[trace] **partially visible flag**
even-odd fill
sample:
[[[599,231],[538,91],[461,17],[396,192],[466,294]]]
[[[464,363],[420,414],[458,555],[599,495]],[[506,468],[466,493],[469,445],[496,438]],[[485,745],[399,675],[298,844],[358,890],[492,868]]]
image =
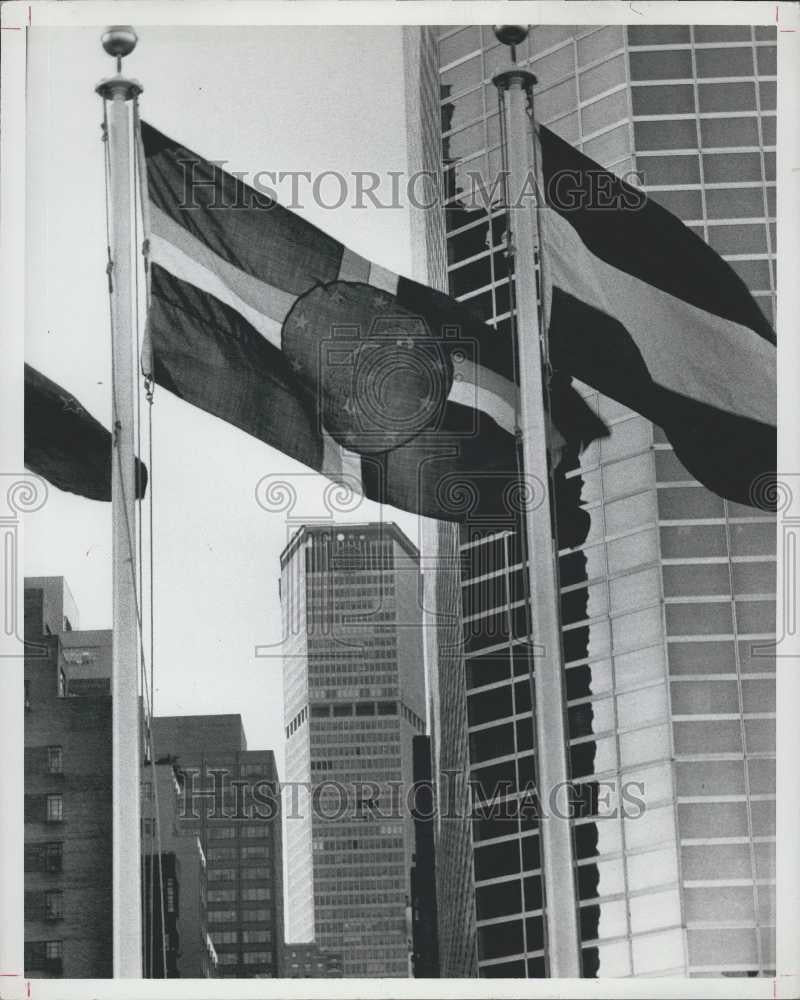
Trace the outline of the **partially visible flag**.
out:
[[[545,209],[541,212],[545,314],[548,318],[551,364],[649,418],[663,429],[682,463],[693,477],[719,495],[744,504],[764,507],[775,494],[766,484],[775,474],[777,459],[775,334],[739,276],[727,262],[672,214],[541,126],[539,132]]]
[[[24,461],[27,468],[60,489],[94,500],[111,501],[111,465],[112,443],[111,433],[83,407],[76,397],[26,363],[25,368],[24,429]],[[147,467],[136,459],[137,499],[144,497],[147,483]]]
[[[147,167],[152,271],[149,329],[155,381],[185,400],[229,422],[332,479],[346,481],[371,499],[437,518],[460,519],[470,514],[507,513],[507,494],[518,469],[516,437],[517,386],[511,337],[487,326],[469,308],[436,291],[374,265],[263,194],[144,123],[142,137]],[[569,385],[561,386],[559,414],[572,414],[587,442],[608,431]]]

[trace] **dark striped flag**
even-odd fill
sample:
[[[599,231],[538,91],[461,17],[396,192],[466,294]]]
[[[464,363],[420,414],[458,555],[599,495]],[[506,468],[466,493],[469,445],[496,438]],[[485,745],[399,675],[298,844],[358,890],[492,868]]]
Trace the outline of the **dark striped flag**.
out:
[[[506,513],[517,476],[517,386],[510,338],[492,329],[465,307],[447,296],[369,262],[273,200],[144,123],[142,129],[150,203],[152,280],[149,324],[155,381],[185,400],[237,426],[311,468],[354,487],[368,498],[430,516],[455,520],[470,514]],[[574,440],[586,442],[608,432],[568,383],[558,380],[552,413]]]
[[[112,439],[110,431],[86,410],[76,397],[29,365],[25,363],[24,410],[24,461],[27,468],[60,489],[91,499],[107,502],[111,500],[111,471]],[[137,459],[135,468],[137,496],[140,500],[144,495],[147,483],[147,468]]]
[[[545,208],[541,213],[545,304],[552,364],[660,425],[689,473],[716,494],[741,503],[766,506],[776,492],[768,487],[777,463],[776,374],[776,336],[743,282],[727,262],[672,214],[544,128],[538,127]]]

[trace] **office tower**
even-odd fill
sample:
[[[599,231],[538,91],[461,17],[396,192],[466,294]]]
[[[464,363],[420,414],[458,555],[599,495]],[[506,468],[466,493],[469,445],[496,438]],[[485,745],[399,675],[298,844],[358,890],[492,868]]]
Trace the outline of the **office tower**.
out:
[[[153,719],[152,752],[156,760],[169,755],[181,772],[180,823],[198,834],[207,864],[207,906],[208,930],[218,957],[218,975],[228,977],[277,977],[280,973],[280,950],[283,939],[282,855],[280,805],[273,751],[248,751],[240,715],[158,717]],[[144,798],[152,793],[152,781],[143,775]]]
[[[415,791],[412,810],[415,830],[415,848],[411,875],[413,962],[413,974],[415,978],[439,978],[438,936],[436,894],[436,866],[433,825],[435,802],[431,765],[431,744],[429,735],[418,735],[413,738],[413,772]]]
[[[580,454],[569,448],[560,457],[555,479],[570,767],[581,807],[573,824],[583,975],[769,975],[774,968],[774,659],[753,650],[775,639],[775,522],[765,511],[724,501],[700,486],[680,464],[659,427],[580,384],[576,386],[611,428],[611,435]],[[774,324],[775,222],[776,31],[769,26],[633,26],[535,27],[516,53],[521,64],[536,73],[535,117],[609,170],[638,180],[645,189],[730,261]],[[438,684],[431,688],[441,752],[451,754],[468,740],[470,777],[519,785],[536,778],[524,569],[518,524],[467,526],[461,535],[466,708],[453,695],[452,653],[440,657]],[[507,337],[511,331],[505,212],[499,198],[474,197],[477,176],[489,192],[501,164],[497,95],[491,79],[510,59],[489,27],[444,27],[432,30],[421,47],[437,65],[442,129],[440,154],[447,250],[446,288]],[[544,928],[549,887],[542,884],[538,827],[532,818],[506,821],[506,828],[478,819],[472,827],[478,962],[481,976],[548,975]],[[639,816],[599,818],[598,795],[607,780],[615,786],[641,781],[647,810]],[[443,285],[439,244],[429,240],[431,280]],[[440,908],[447,912],[446,891],[439,887]]]
[[[423,535],[423,551],[434,555],[434,565],[424,575],[425,590],[424,605],[429,621],[426,631],[426,659],[428,667],[432,768],[436,794],[434,829],[435,869],[440,977],[445,978],[470,978],[478,975],[474,876],[471,819],[469,809],[464,807],[469,776],[469,749],[467,725],[467,705],[461,627],[461,605],[458,536],[454,525],[440,522]]]
[[[424,731],[425,701],[417,550],[393,523],[300,527],[281,554],[281,594],[284,629],[284,706],[288,795],[284,797],[287,849],[287,936],[296,941],[311,941],[342,954],[344,977],[402,977],[410,975],[410,874],[414,830],[406,795],[412,784],[412,738]]]
[[[111,632],[63,632],[77,622],[77,613],[66,583],[61,577],[28,579],[25,590],[25,862],[25,975],[30,977],[103,978],[112,976],[111,911],[111,702],[110,698]]]
[[[142,803],[143,899],[143,971],[146,978],[165,978],[164,968],[166,963],[166,978],[208,978],[216,976],[218,959],[208,928],[206,859],[198,834],[181,818],[182,776],[176,765],[168,758],[143,765],[143,775],[147,781]],[[162,926],[166,932],[162,943]]]
[[[341,954],[325,950],[310,942],[298,943],[286,942],[283,947],[283,954],[282,975],[286,978],[342,978],[343,974],[342,969],[343,965]]]

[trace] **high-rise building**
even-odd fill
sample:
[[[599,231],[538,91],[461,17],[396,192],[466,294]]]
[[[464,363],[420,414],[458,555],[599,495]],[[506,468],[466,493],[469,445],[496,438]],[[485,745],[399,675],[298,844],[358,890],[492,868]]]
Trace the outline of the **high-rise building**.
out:
[[[213,942],[208,930],[207,889],[207,864],[199,836],[180,816],[183,786],[181,773],[168,757],[153,763],[145,762],[143,773],[147,781],[142,801],[143,899],[143,973],[146,978],[208,978],[216,976],[218,960]]]
[[[288,797],[284,797],[287,851],[287,936],[296,941],[309,941],[342,954],[344,976],[402,977],[410,975],[410,873],[414,839],[413,820],[405,798],[413,782],[412,738],[426,730],[418,552],[394,523],[300,527],[281,555],[281,593],[284,627],[284,704]]]
[[[103,978],[112,976],[111,905],[112,832],[111,707],[112,631],[76,631],[77,611],[63,577],[26,578],[25,597],[25,973],[35,977]],[[196,834],[181,835],[176,816],[175,780],[171,764],[157,764],[159,796],[157,801],[150,778],[144,786],[143,818],[144,976],[206,977],[214,974],[215,951],[206,931],[204,857]],[[160,808],[161,878],[159,872],[156,830],[156,801]],[[164,950],[161,944],[162,926],[166,931]]]
[[[63,577],[26,579],[25,593],[25,960],[26,977],[108,978],[112,975],[111,909],[112,841],[111,790],[111,632],[63,631],[77,623],[77,612]]]
[[[775,966],[775,663],[765,650],[775,631],[775,522],[767,512],[722,500],[691,479],[658,426],[579,383],[577,387],[612,431],[581,454],[566,448],[555,474],[569,764],[580,808],[574,822],[574,862],[577,879],[583,975],[769,975]],[[606,168],[637,183],[730,261],[774,324],[775,238],[776,32],[774,26],[538,26],[517,49],[518,62],[536,74],[535,117]],[[491,787],[506,779],[518,790],[536,776],[526,576],[518,522],[466,526],[460,535],[464,660],[461,676],[451,647],[433,658],[437,679],[431,686],[436,764],[468,749],[469,776]],[[511,300],[503,199],[474,197],[477,177],[490,192],[501,165],[498,101],[492,78],[510,59],[488,25],[424,30],[409,71],[439,98],[442,144],[435,157],[443,179],[446,274],[442,267],[441,238],[426,234],[429,280],[473,307],[503,337],[510,336]],[[543,885],[538,825],[533,817],[502,820],[474,819],[471,840],[438,871],[442,961],[487,976],[547,976],[546,899],[559,887]],[[477,933],[476,957],[448,943],[449,885],[465,886],[471,860]],[[598,798],[606,783],[641,791],[646,810],[601,819]],[[438,824],[439,841],[463,837],[462,826]],[[451,596],[437,584],[439,614],[453,611]],[[414,140],[430,156],[430,119]],[[452,544],[450,529],[442,528],[442,549]],[[431,108],[431,91],[418,104]]]
[[[248,751],[240,715],[195,716],[154,717],[152,751],[156,760],[169,754],[181,774],[179,822],[197,833],[206,859],[208,930],[218,958],[218,975],[226,977],[279,977],[283,924],[282,853],[280,799],[273,751]],[[143,772],[144,798],[152,794],[152,780]]]

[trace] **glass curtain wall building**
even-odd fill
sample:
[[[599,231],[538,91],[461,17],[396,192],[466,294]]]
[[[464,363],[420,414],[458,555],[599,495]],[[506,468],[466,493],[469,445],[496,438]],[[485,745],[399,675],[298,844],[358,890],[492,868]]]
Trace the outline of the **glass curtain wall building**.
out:
[[[570,770],[580,805],[573,827],[584,976],[669,975],[769,975],[774,968],[775,666],[767,648],[775,631],[775,516],[722,500],[699,485],[679,463],[659,427],[581,384],[577,387],[611,428],[611,435],[582,452],[562,451],[555,479]],[[641,186],[728,259],[774,324],[775,248],[776,29],[731,26],[549,26],[533,28],[517,56],[536,76],[535,117],[605,167]],[[474,197],[476,175],[490,192],[501,162],[497,93],[491,79],[510,59],[488,25],[422,30],[421,50],[435,60],[442,129],[440,155],[447,251],[446,277],[436,270],[436,240],[430,242],[431,279],[471,306],[503,336],[510,336],[511,302],[503,200]],[[439,687],[431,693],[451,750],[466,729],[471,778],[522,786],[536,775],[525,581],[517,524],[463,528],[461,538],[466,713]],[[471,829],[478,972],[483,976],[546,976],[546,902],[536,821],[522,816],[510,821],[475,820]],[[645,812],[601,819],[602,783],[641,783]]]
[[[413,783],[412,737],[426,732],[418,551],[393,523],[300,527],[281,555],[281,597],[284,626],[284,707],[286,746],[287,931],[292,942],[311,942],[342,955],[342,973],[346,977],[408,977],[411,973],[411,868],[413,860],[414,825],[407,795]]]

